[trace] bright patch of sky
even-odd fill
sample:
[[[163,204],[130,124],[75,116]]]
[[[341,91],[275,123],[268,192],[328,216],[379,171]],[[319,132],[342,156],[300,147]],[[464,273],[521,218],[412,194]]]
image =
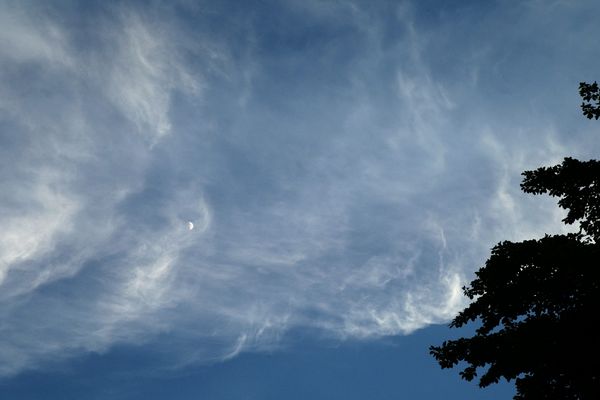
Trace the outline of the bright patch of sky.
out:
[[[592,158],[599,154],[598,125],[580,116],[577,83],[600,79],[597,16],[600,10],[596,1],[415,2],[279,1],[78,2],[0,1],[0,187],[0,374],[5,376],[109,350],[121,345],[144,344],[167,357],[164,364],[173,369],[231,359],[242,353],[272,351],[287,346],[286,335],[292,330],[335,341],[358,340],[374,341],[448,321],[465,303],[460,289],[484,261],[491,247],[500,240],[518,240],[563,230],[560,213],[552,200],[525,196],[518,191],[521,171],[558,162],[565,156]]]

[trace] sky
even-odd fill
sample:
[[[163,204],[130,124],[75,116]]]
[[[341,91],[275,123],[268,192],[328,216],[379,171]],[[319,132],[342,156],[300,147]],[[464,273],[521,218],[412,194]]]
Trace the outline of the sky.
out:
[[[570,229],[560,224],[563,214],[552,199],[520,193],[521,171],[560,162],[566,155],[588,160],[599,155],[598,124],[581,117],[578,83],[600,79],[599,4],[595,1],[316,1],[0,1],[0,334],[0,397],[26,399],[306,399],[372,399],[507,398],[513,393],[509,384],[485,390],[460,380],[456,371],[441,371],[427,352],[428,346],[458,335],[446,325],[467,303],[461,291],[498,241],[533,238]]]

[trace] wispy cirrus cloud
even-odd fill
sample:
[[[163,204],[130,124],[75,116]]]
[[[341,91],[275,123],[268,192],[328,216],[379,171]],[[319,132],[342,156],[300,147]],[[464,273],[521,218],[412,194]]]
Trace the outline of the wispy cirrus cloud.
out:
[[[598,144],[576,141],[561,132],[562,117],[576,119],[563,107],[573,99],[557,99],[545,110],[528,102],[531,89],[553,79],[560,90],[575,90],[568,79],[559,80],[562,70],[574,67],[567,58],[529,76],[538,85],[523,85],[512,66],[523,64],[527,51],[510,51],[476,19],[492,24],[513,23],[518,28],[511,41],[521,40],[519,32],[537,28],[556,36],[545,22],[565,11],[582,18],[582,10],[557,3],[555,13],[539,19],[539,5],[518,6],[502,12],[469,5],[457,19],[449,9],[427,16],[427,6],[381,2],[368,9],[357,3],[296,2],[262,9],[244,5],[228,10],[217,5],[122,5],[115,8],[94,4],[75,11],[32,3],[27,6],[1,6],[0,89],[1,192],[0,222],[5,229],[0,238],[1,374],[10,374],[64,357],[109,350],[113,345],[152,342],[157,351],[168,349],[172,365],[228,359],[244,351],[277,347],[291,329],[309,329],[337,339],[369,339],[412,332],[429,324],[447,321],[464,303],[460,290],[497,240],[530,237],[561,228],[560,217],[551,200],[529,199],[518,192],[519,172],[556,161],[566,154],[591,155]],[[540,34],[523,41],[523,50],[547,40]],[[586,37],[596,27],[583,22],[578,33]],[[593,67],[589,62],[575,68],[583,75]],[[574,135],[582,138],[587,128],[580,122]],[[440,46],[452,47],[453,52],[439,53]]]

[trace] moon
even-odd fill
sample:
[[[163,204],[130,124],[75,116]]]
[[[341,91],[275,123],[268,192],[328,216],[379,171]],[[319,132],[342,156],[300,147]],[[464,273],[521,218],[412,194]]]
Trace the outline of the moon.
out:
[[[190,231],[194,229],[194,224],[190,221],[189,220],[187,224],[189,231],[190,229]]]

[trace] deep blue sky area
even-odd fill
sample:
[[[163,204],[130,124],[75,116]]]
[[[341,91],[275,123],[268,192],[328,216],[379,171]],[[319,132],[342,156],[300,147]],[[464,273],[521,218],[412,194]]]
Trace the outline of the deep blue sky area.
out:
[[[428,354],[428,346],[454,336],[446,326],[431,326],[408,336],[392,338],[377,342],[334,343],[299,337],[293,338],[294,347],[265,353],[243,354],[235,359],[206,366],[168,372],[160,369],[160,361],[148,358],[148,348],[118,347],[106,354],[87,356],[76,361],[66,369],[63,367],[53,371],[25,373],[18,377],[7,380],[0,385],[0,396],[4,398],[64,400],[77,399],[212,399],[216,400],[237,399],[287,399],[291,400],[314,399],[395,399],[491,399],[510,398],[514,392],[512,386],[505,383],[480,390],[475,383],[460,382],[457,371],[441,370]],[[139,368],[156,369],[151,375],[145,376]]]
[[[510,384],[484,390],[459,379],[458,371],[441,371],[426,348],[458,334],[444,327],[469,303],[461,291],[500,240],[518,241],[571,230],[560,222],[564,215],[552,198],[522,194],[519,187],[522,171],[559,163],[566,156],[584,159],[599,157],[598,123],[581,117],[578,84],[599,80],[600,2],[593,0],[445,1],[273,0],[31,1],[0,0],[0,399],[509,399],[513,390]]]

